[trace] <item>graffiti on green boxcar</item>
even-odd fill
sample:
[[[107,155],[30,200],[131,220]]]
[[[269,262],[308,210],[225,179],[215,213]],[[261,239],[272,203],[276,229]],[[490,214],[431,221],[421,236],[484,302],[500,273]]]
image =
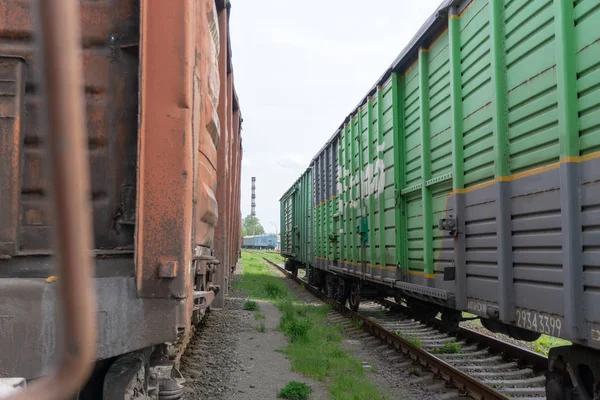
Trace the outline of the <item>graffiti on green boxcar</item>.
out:
[[[385,143],[377,146],[376,153],[377,155],[373,162],[368,164],[362,172],[358,175],[352,174],[352,170],[338,164],[338,175],[340,179],[337,184],[338,192],[338,206],[342,210],[345,204],[345,194],[353,188],[358,188],[359,182],[363,182],[360,187],[361,192],[351,193],[348,205],[351,208],[358,208],[361,206],[359,194],[364,198],[372,195],[376,198],[384,193],[385,185],[385,166],[383,158],[383,151]],[[348,176],[350,183],[346,184]]]

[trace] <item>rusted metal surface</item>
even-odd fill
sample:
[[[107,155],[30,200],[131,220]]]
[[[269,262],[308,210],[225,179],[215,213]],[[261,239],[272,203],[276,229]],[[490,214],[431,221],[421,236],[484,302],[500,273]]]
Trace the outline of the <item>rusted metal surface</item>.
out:
[[[20,194],[19,190],[22,131],[22,121],[25,93],[24,60],[19,57],[0,57],[0,190],[3,199],[0,209],[0,254],[13,255],[18,251],[19,207]]]
[[[83,27],[81,55],[84,75],[87,142],[89,154],[95,247],[106,249],[133,245],[133,227],[130,214],[135,213],[135,190],[137,126],[137,101],[138,81],[138,11],[135,0],[112,1],[106,2],[81,2],[80,20]],[[19,154],[1,149],[1,165],[9,159],[20,158],[21,169],[15,168],[12,174],[18,177],[10,188],[10,197],[0,196],[0,209],[14,209],[14,196],[19,196],[21,200],[16,212],[11,212],[12,218],[18,218],[17,232],[11,227],[9,242],[19,244],[9,246],[12,252],[0,245],[0,254],[18,253],[27,254],[32,252],[48,254],[51,242],[50,211],[48,188],[51,186],[45,173],[43,144],[45,139],[42,121],[40,90],[40,64],[34,57],[35,49],[32,13],[33,0],[9,0],[0,2],[0,52],[4,59],[23,59],[22,73],[8,77],[24,89],[20,107],[13,107],[13,119],[3,120],[3,125],[12,124],[18,136],[10,136],[13,141],[20,140]],[[129,214],[130,220],[122,219]]]
[[[218,217],[219,221],[215,231],[215,255],[221,262],[221,267],[216,270],[214,282],[218,285],[223,288],[226,283],[226,269],[229,264],[228,241],[226,223],[228,219],[228,209],[226,205],[228,200],[228,176],[229,154],[228,154],[230,135],[228,128],[228,120],[230,113],[230,104],[227,75],[228,65],[228,8],[225,7],[218,10],[218,19],[220,40],[219,41],[219,58],[218,67],[220,79],[218,114],[221,129],[218,150],[217,177],[217,202],[219,205]],[[215,298],[213,304],[215,308],[219,308],[223,306],[224,302],[224,291],[220,291]]]
[[[47,95],[43,105],[47,117],[49,154],[53,192],[55,244],[57,251],[56,258],[63,318],[63,330],[61,352],[58,356],[59,363],[50,375],[34,383],[30,388],[15,395],[14,400],[35,399],[61,400],[72,396],[84,384],[92,369],[96,347],[96,322],[94,312],[94,293],[92,283],[92,262],[90,251],[92,247],[91,210],[89,202],[89,186],[88,157],[85,140],[85,118],[81,88],[83,79],[79,48],[80,44],[79,3],[65,0],[39,1],[41,52],[45,67],[41,73]]]
[[[80,169],[91,173],[91,185],[86,189],[91,194],[97,264],[95,271],[99,307],[93,314],[99,325],[98,358],[107,358],[165,342],[187,343],[192,315],[200,316],[213,300],[227,291],[226,278],[238,256],[241,221],[239,217],[239,179],[241,163],[241,136],[231,116],[240,109],[234,92],[228,29],[229,3],[215,0],[157,2],[129,0],[108,0],[101,2],[81,2],[80,22],[83,28],[81,44],[87,130],[88,164]],[[0,334],[0,354],[11,355],[0,357],[0,375],[24,376],[29,379],[44,375],[57,350],[52,341],[56,334],[56,285],[49,269],[51,228],[48,188],[58,187],[49,181],[43,166],[45,155],[39,75],[41,66],[34,58],[33,28],[30,12],[32,0],[7,0],[0,3],[0,154],[0,291],[12,300],[0,309]],[[25,347],[31,351],[21,355],[16,349]],[[221,242],[215,240],[216,231],[220,231]],[[27,338],[41,338],[34,343]]]

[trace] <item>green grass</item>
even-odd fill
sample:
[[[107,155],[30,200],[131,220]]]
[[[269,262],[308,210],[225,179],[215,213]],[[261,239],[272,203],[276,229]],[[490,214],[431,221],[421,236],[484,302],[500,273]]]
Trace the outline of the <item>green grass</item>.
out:
[[[324,383],[329,389],[329,398],[335,400],[382,399],[386,398],[369,379],[369,371],[365,371],[360,361],[347,353],[341,346],[342,330],[339,325],[333,326],[324,324],[326,314],[331,309],[329,305],[317,306],[299,304],[291,291],[284,282],[284,278],[272,272],[261,259],[260,255],[242,251],[243,276],[233,284],[253,298],[271,301],[277,306],[281,313],[279,330],[289,339],[288,346],[281,350],[291,362],[293,370],[303,375]]]
[[[243,305],[243,309],[249,311],[255,311],[259,310],[259,306],[257,302],[253,301],[246,301]]]
[[[444,346],[437,348],[433,350],[433,354],[456,354],[461,353],[462,349],[460,343],[445,343]]]
[[[526,344],[526,348],[530,349],[537,353],[542,355],[547,356],[551,348],[570,345],[573,344],[569,341],[542,334],[539,339],[533,342],[522,342]],[[484,327],[479,320],[473,320],[469,321],[470,327],[476,329]],[[468,318],[477,317],[476,315],[465,312],[462,312],[463,317]]]
[[[542,334],[540,338],[533,342],[535,346],[534,351],[540,354],[547,356],[551,348],[562,346],[567,346],[573,344],[569,341]]]
[[[278,397],[287,399],[292,400],[307,400],[312,392],[312,390],[307,384],[295,381],[291,381],[278,393]]]
[[[273,262],[278,263],[284,263],[286,259],[280,254],[276,252],[265,252],[262,254],[259,255],[268,259]]]
[[[407,335],[403,335],[402,333],[398,332],[396,332],[397,335],[405,339],[409,342],[415,346],[420,348],[421,346],[421,342],[420,338]]]
[[[262,320],[266,319],[266,318],[265,314],[260,313],[256,312],[254,316],[255,320]]]
[[[243,251],[241,261],[244,267],[244,274],[233,282],[233,286],[241,290],[254,299],[274,301],[273,300],[281,301],[287,298],[291,298],[291,294],[281,275],[271,270],[263,260],[261,255],[245,251]]]

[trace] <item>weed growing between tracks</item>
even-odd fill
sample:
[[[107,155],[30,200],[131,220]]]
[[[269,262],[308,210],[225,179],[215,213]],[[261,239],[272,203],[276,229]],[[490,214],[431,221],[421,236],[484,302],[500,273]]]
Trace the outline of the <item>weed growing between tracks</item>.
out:
[[[280,329],[289,340],[288,346],[282,350],[291,361],[292,369],[306,376],[325,383],[328,387],[331,399],[381,399],[385,398],[370,380],[360,361],[347,354],[341,345],[342,334],[340,326],[325,325],[325,316],[331,309],[329,305],[315,306],[300,303],[279,274],[271,270],[258,254],[242,252],[243,276],[233,284],[252,298],[270,301],[274,303],[281,312]]]
[[[306,384],[301,382],[291,381],[278,393],[278,397],[287,399],[292,400],[304,400],[308,399],[312,391],[312,389]]]
[[[243,305],[243,309],[249,311],[255,311],[259,310],[259,308],[258,303],[257,303],[254,301],[246,301]]]

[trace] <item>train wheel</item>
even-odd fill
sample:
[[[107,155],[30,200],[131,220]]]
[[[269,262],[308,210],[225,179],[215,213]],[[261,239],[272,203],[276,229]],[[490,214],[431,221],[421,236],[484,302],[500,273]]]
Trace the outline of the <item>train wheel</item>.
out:
[[[332,275],[328,273],[325,278],[325,293],[328,297],[332,297],[333,298],[335,294],[335,288],[333,275]]]
[[[397,295],[394,295],[394,299],[396,303],[400,305],[401,304],[403,299],[402,298],[399,294],[395,294]]]
[[[338,284],[336,297],[338,302],[343,305],[345,305],[347,300],[348,300],[350,293],[350,282],[349,282],[342,278],[339,278],[339,282]]]
[[[546,374],[546,396],[547,400],[573,400],[577,397],[574,397],[575,393],[570,381],[569,377],[562,373],[553,371]]]
[[[349,298],[349,302],[350,308],[353,311],[358,311],[360,303],[360,287],[357,283],[353,283],[351,286]]]
[[[442,319],[442,323],[445,329],[450,332],[457,332],[459,329],[459,324],[463,314],[459,311],[447,309],[443,311],[441,319]]]
[[[157,382],[153,385],[149,385],[147,380],[144,354],[136,352],[127,354],[119,357],[112,365],[106,375],[104,381],[103,400],[139,400],[158,397]]]

